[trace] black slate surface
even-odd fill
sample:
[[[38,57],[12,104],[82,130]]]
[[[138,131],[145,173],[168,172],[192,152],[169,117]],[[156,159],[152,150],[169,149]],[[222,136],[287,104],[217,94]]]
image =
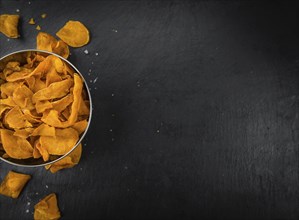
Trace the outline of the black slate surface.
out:
[[[0,181],[11,170],[31,174],[32,178],[17,200],[0,196],[0,219],[32,219],[34,206],[41,198],[52,192],[57,192],[62,219],[195,219],[201,218],[232,219],[299,219],[299,162],[298,158],[299,118],[299,53],[299,4],[295,1],[202,1],[170,2],[130,1],[112,2],[88,1],[30,1],[0,0],[0,13],[15,13],[19,8],[21,17],[21,38],[16,40],[0,35],[0,56],[21,49],[34,48],[37,30],[26,22],[33,16],[44,31],[53,34],[69,19],[82,21],[89,29],[92,37],[89,45],[73,50],[70,59],[81,71],[89,83],[94,103],[94,115],[91,127],[84,141],[84,150],[80,165],[53,175],[42,168],[19,168],[0,162]],[[47,13],[47,19],[39,18],[42,13]],[[84,53],[85,49],[89,50],[89,56]]]

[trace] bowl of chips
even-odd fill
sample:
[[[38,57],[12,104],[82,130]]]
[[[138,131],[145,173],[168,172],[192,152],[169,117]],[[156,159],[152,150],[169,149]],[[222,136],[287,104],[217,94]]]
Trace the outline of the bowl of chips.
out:
[[[83,76],[74,65],[64,58],[54,53],[41,50],[31,49],[29,50],[23,50],[11,53],[5,56],[0,59],[0,159],[11,164],[26,167],[34,167],[50,165],[66,157],[79,146],[87,132],[91,121],[92,111],[92,106],[91,97],[88,86]]]

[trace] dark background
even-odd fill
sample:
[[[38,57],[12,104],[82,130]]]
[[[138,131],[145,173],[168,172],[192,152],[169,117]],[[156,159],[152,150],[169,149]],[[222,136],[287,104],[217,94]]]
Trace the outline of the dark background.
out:
[[[83,154],[79,166],[52,175],[43,168],[20,168],[0,162],[0,175],[1,181],[9,170],[31,174],[32,178],[17,200],[0,196],[0,219],[32,219],[35,204],[46,195],[52,192],[57,192],[62,219],[170,219],[299,219],[299,74],[299,4],[295,1],[189,1],[182,2],[118,1],[105,2],[95,1],[29,1],[0,0],[0,13],[16,13],[16,9],[20,9],[21,21],[20,27],[21,39],[8,39],[0,34],[0,56],[20,49],[35,48],[35,38],[38,31],[27,22],[32,16],[44,31],[54,35],[69,19],[82,21],[91,31],[91,42],[83,48],[73,49],[70,59],[82,72],[90,85],[94,106],[92,123],[84,144]],[[47,19],[39,18],[42,13],[47,13]],[[84,52],[85,48],[90,52],[87,56]]]

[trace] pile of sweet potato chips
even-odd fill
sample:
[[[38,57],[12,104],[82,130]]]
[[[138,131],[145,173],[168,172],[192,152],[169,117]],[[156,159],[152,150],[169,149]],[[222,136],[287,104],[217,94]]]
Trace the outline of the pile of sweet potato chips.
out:
[[[46,56],[36,53],[28,53],[27,62],[23,64],[17,61],[8,62],[5,68],[0,74],[1,79],[5,82],[1,84],[0,91],[0,114],[1,118],[0,127],[0,142],[3,148],[6,153],[5,157],[17,159],[38,158],[42,157],[44,161],[48,161],[51,155],[63,155],[69,152],[78,141],[80,136],[87,126],[89,114],[89,103],[87,95],[83,88],[83,82],[80,76],[58,57],[53,55]]]

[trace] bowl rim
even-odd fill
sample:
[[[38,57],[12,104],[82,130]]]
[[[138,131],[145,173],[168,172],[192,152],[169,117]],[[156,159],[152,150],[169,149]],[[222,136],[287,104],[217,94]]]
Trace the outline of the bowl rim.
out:
[[[59,161],[67,156],[74,150],[75,150],[82,141],[84,138],[90,126],[92,118],[92,114],[93,110],[92,100],[91,96],[90,89],[85,78],[82,74],[76,67],[76,66],[66,59],[59,55],[48,51],[36,49],[23,49],[21,50],[15,51],[3,56],[0,58],[0,62],[4,59],[12,55],[20,53],[33,52],[38,52],[45,53],[51,55],[53,55],[61,59],[73,68],[76,73],[80,75],[86,88],[89,100],[90,111],[89,118],[87,126],[85,130],[77,142],[71,150],[65,154],[56,159],[52,161],[40,164],[29,164],[31,165],[23,164],[19,164],[8,160],[0,156],[0,162],[1,160],[9,164],[14,165],[20,167],[29,167],[29,168],[45,166],[50,165],[54,163]]]

